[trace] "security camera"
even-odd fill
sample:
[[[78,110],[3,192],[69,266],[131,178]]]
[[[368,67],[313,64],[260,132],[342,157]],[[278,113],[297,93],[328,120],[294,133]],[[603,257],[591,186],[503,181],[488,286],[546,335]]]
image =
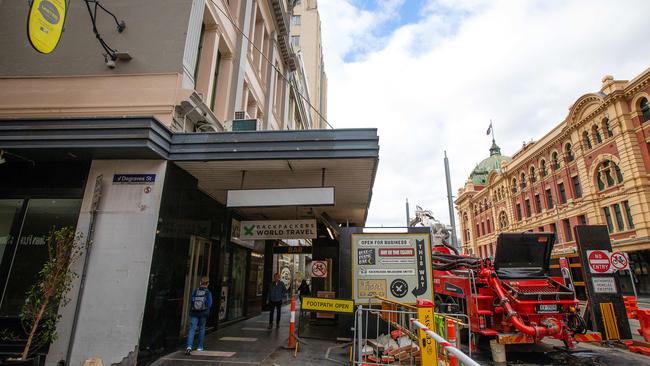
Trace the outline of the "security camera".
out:
[[[117,66],[116,65],[115,61],[109,58],[110,59],[107,59],[105,63],[108,68],[113,69]]]

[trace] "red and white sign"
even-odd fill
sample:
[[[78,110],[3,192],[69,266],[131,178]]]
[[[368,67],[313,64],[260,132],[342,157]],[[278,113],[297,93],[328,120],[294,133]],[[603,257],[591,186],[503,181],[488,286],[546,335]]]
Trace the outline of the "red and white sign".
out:
[[[601,273],[599,274],[609,273],[610,271],[611,264],[609,256],[609,252],[600,250],[594,250],[590,251],[587,251],[588,260],[588,264],[590,268],[590,273]]]
[[[312,277],[322,278],[326,278],[328,273],[327,266],[327,261],[312,261],[312,265],[311,269]]]
[[[414,248],[385,248],[387,249],[380,248],[379,251],[379,256],[386,257],[393,257],[397,256],[410,257],[415,256],[415,252]]]
[[[610,257],[610,261],[613,267],[617,270],[629,270],[630,268],[629,264],[629,260],[626,253],[618,252],[613,252]]]

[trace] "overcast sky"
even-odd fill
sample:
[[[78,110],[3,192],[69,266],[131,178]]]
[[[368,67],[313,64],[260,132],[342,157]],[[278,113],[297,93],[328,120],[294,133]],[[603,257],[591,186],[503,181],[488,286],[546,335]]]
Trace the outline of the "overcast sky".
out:
[[[463,185],[474,166],[489,155],[491,138],[485,134],[491,118],[494,123],[496,141],[505,155],[511,155],[520,148],[524,140],[538,139],[566,117],[569,106],[585,93],[599,91],[603,75],[610,74],[616,79],[632,79],[650,66],[650,0],[525,1],[521,0],[390,0],[386,1],[352,0],[319,0],[325,62],[329,81],[328,119],[335,128],[377,127],[380,139],[380,161],[367,226],[403,225],[405,221],[404,201],[407,196],[413,210],[416,204],[432,210],[437,218],[448,223],[443,155],[445,149],[450,159],[453,195]]]

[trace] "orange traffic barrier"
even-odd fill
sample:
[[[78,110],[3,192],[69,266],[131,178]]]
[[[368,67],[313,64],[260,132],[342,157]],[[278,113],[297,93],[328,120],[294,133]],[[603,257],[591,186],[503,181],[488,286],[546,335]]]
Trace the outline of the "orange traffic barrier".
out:
[[[640,329],[638,330],[639,334],[643,336],[646,342],[650,342],[650,309],[639,309],[637,312],[637,316],[640,323]]]
[[[637,313],[638,309],[637,300],[635,296],[623,296],[626,310],[629,319],[637,319]]]

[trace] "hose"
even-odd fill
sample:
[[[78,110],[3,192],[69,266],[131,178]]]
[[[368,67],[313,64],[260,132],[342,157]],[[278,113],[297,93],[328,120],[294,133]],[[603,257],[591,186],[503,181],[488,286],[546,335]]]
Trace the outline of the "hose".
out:
[[[505,310],[508,319],[509,319],[516,329],[525,334],[533,337],[537,339],[552,335],[559,334],[561,331],[561,327],[554,318],[548,318],[542,321],[544,327],[526,325],[517,312],[512,307],[509,302],[509,300],[504,289],[502,288],[500,280],[495,276],[490,277],[490,283],[500,300],[500,304]]]
[[[573,313],[571,314],[570,314],[567,320],[567,326],[576,334],[584,334],[587,332],[587,328],[585,320],[578,314],[577,313]]]

